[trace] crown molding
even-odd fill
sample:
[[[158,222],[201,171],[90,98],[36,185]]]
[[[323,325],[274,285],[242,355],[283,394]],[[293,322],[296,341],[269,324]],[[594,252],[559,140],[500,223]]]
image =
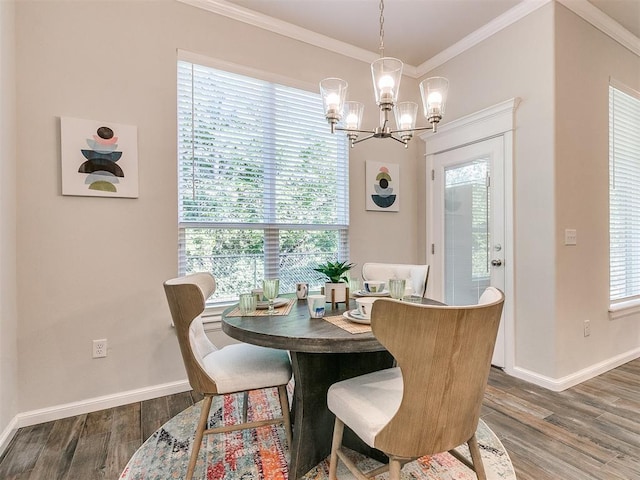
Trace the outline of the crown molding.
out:
[[[231,3],[224,0],[177,0],[180,2],[186,4],[267,30],[293,39],[368,63],[372,62],[378,58],[377,54],[355,46],[303,28]]]
[[[501,15],[497,17],[450,47],[437,54],[417,67],[418,76],[422,76],[451,59],[473,47],[488,38],[516,22],[543,6],[554,0],[525,0]]]
[[[547,4],[556,1],[568,8],[635,54],[640,56],[640,39],[586,0],[525,0],[448,48],[418,66],[405,64],[403,72],[406,76],[418,79],[434,69]],[[378,54],[300,27],[231,3],[225,0],[177,0],[182,3],[239,21],[342,55],[367,63],[371,63],[378,58]]]
[[[586,0],[556,0],[561,4],[588,22],[639,57],[640,55],[640,39],[606,14]]]

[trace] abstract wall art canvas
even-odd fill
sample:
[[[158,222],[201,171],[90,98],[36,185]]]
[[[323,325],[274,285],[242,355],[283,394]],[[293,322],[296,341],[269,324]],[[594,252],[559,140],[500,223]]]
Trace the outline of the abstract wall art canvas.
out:
[[[138,198],[138,172],[137,127],[108,122],[88,120],[66,117],[61,117],[61,153],[62,175],[62,195]]]
[[[400,196],[399,164],[379,163],[367,160],[365,169],[366,193],[366,210],[399,212]]]

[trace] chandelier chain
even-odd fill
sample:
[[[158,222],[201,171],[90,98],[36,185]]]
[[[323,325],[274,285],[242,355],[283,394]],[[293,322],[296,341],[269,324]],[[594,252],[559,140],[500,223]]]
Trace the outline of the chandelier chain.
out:
[[[380,44],[379,48],[381,57],[384,57],[384,0],[380,0],[379,8],[380,12],[380,17],[379,21],[380,25],[379,36]]]

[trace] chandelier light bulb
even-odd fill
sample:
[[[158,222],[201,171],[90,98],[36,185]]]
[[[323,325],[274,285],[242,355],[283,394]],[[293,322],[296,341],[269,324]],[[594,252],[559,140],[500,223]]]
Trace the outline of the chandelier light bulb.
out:
[[[354,113],[350,113],[345,119],[346,127],[351,129],[358,128],[354,125],[357,125],[358,121],[357,117]]]
[[[400,124],[399,128],[402,129],[406,129],[411,128],[411,124],[413,123],[413,119],[411,115],[407,114],[403,114],[400,120]]]
[[[423,108],[424,114],[428,121],[433,124],[437,124],[444,114],[446,98],[448,90],[449,83],[447,79],[442,77],[432,77],[422,81],[420,84],[420,88],[423,101]]]
[[[378,87],[380,91],[381,95],[381,102],[387,101],[388,102],[392,102],[394,97],[393,90],[395,86],[395,82],[393,78],[389,75],[385,75],[380,78],[378,83]]]
[[[372,78],[378,105],[384,105],[386,109],[391,109],[397,100],[398,91],[400,86],[401,77],[403,68],[403,64],[400,60],[390,57],[383,57],[373,62],[371,65]]]
[[[442,96],[440,92],[433,92],[429,94],[428,100],[428,104],[429,104],[431,108],[436,108],[440,109],[442,102]]]
[[[402,131],[401,137],[411,138],[412,134],[409,130],[414,130],[417,116],[418,105],[414,102],[400,102],[395,106],[394,111],[397,128]]]
[[[338,112],[338,110],[340,102],[340,98],[338,94],[334,93],[331,93],[327,95],[326,99],[327,109],[334,113]]]
[[[330,125],[332,133],[335,131],[335,126],[341,118],[342,110],[346,97],[348,85],[346,81],[338,78],[328,78],[320,81],[320,92],[322,97],[325,114],[325,117]]]
[[[344,118],[345,128],[352,130],[359,130],[361,126],[362,118],[364,110],[364,106],[362,103],[353,101],[346,101],[344,108]]]

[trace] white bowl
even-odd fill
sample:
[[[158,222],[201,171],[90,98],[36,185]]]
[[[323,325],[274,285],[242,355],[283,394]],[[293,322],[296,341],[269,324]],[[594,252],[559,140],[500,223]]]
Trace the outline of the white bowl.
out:
[[[379,293],[383,291],[385,287],[385,281],[370,280],[368,281],[364,281],[364,288],[366,292],[375,293]]]

